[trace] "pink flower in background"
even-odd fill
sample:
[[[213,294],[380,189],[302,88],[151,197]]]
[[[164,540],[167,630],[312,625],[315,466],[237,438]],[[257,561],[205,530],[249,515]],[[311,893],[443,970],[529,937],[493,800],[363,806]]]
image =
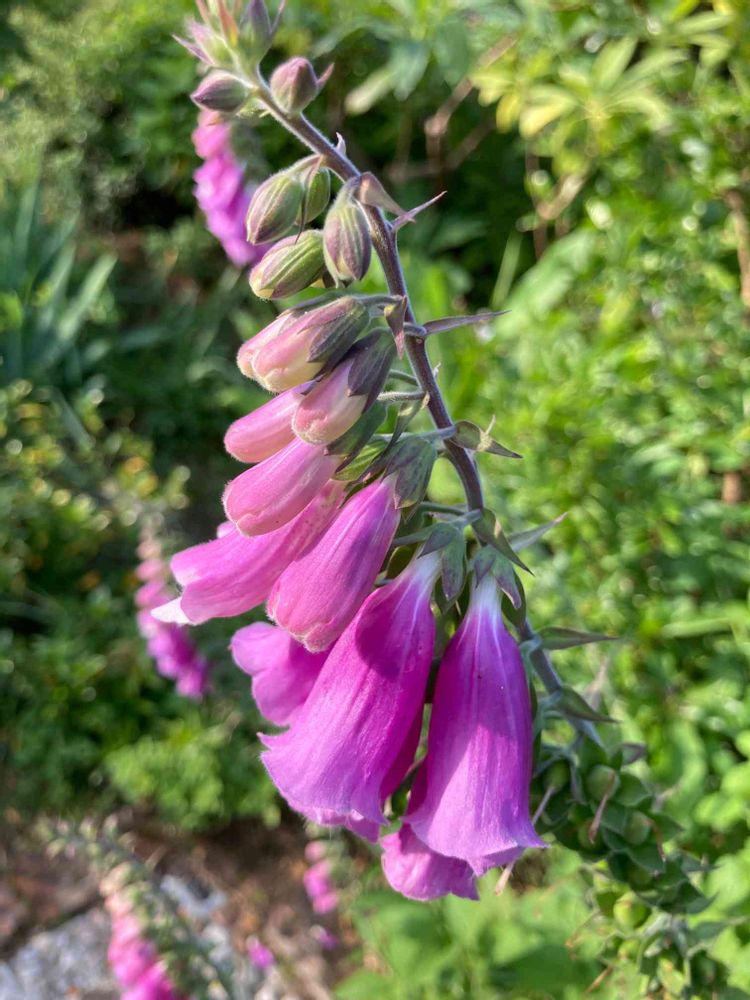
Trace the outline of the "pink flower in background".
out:
[[[172,596],[167,588],[166,582],[167,568],[160,556],[158,544],[151,537],[144,537],[138,551],[147,554],[136,570],[136,575],[148,581],[135,593],[135,602],[139,610],[136,616],[138,626],[159,673],[173,680],[179,693],[194,700],[200,699],[207,689],[211,667],[207,660],[200,655],[190,640],[186,631],[179,623],[159,621],[153,616],[152,611],[170,601]]]
[[[174,985],[153,944],[145,936],[130,900],[122,893],[116,891],[105,897],[105,906],[109,912],[112,922],[112,934],[108,950],[108,959],[114,975],[123,989],[121,996],[124,1000],[190,1000],[176,992]]]
[[[245,219],[253,188],[245,183],[243,170],[231,150],[231,129],[215,112],[201,110],[198,119],[198,125],[193,134],[195,149],[204,162],[194,173],[196,199],[206,219],[207,228],[221,243],[229,259],[239,268],[256,263],[263,256],[263,249],[247,242],[245,230]]]
[[[275,959],[273,953],[254,936],[247,941],[247,952],[251,963],[258,969],[265,970],[269,968],[275,964]]]

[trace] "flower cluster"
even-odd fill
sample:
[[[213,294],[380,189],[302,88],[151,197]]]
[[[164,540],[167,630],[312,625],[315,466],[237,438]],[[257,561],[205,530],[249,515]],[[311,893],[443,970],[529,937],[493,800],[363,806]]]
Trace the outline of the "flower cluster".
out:
[[[194,173],[196,200],[206,219],[207,228],[221,243],[227,256],[235,266],[241,268],[258,261],[263,251],[247,241],[245,233],[245,219],[253,188],[245,182],[243,169],[232,152],[230,126],[210,110],[204,109],[199,112],[198,124],[192,136],[196,152],[205,161]]]
[[[503,623],[501,590],[517,597],[512,568],[481,511],[468,507],[435,522],[424,496],[441,446],[466,483],[477,473],[467,448],[493,449],[475,425],[454,426],[443,412],[432,374],[406,342],[430,334],[412,319],[405,290],[395,278],[385,295],[358,295],[346,289],[366,274],[374,250],[391,255],[388,273],[396,273],[395,232],[416,210],[387,223],[383,212],[401,213],[374,176],[357,172],[340,147],[332,147],[300,113],[325,82],[303,58],[278,66],[267,86],[257,65],[272,43],[273,28],[261,0],[244,8],[214,0],[186,43],[208,70],[192,98],[202,107],[227,115],[260,106],[309,144],[313,154],[272,176],[257,188],[247,210],[247,237],[269,247],[249,275],[251,289],[263,299],[285,298],[313,285],[342,290],[286,308],[238,351],[238,368],[275,396],[227,429],[225,448],[248,468],[230,481],[222,497],[226,519],[215,539],[181,552],[170,564],[182,594],[155,612],[160,621],[184,624],[246,613],[264,602],[271,624],[257,622],[240,629],[231,641],[234,659],[249,676],[259,709],[284,732],[263,736],[265,767],[289,804],[316,825],[342,826],[383,847],[384,874],[394,888],[418,900],[452,893],[476,899],[475,878],[543,843],[533,830],[528,803],[532,766],[532,721],[528,686],[518,646]],[[333,898],[321,866],[308,872],[319,907]],[[439,430],[410,433],[409,424],[426,403]],[[417,376],[393,371],[406,347]],[[410,393],[387,389],[393,379],[412,381]],[[389,404],[399,407],[397,419],[382,433]],[[417,533],[398,537],[403,518],[411,518]],[[332,172],[343,182],[329,208]],[[440,633],[435,620],[435,596],[442,603]],[[429,714],[425,753],[418,751]],[[309,225],[325,212],[321,227]]]
[[[312,840],[306,845],[305,856],[308,866],[303,876],[303,884],[315,913],[321,915],[332,913],[338,908],[339,898],[332,877],[332,870],[327,844],[321,840]]]
[[[149,532],[144,532],[138,550],[140,561],[135,573],[142,582],[134,598],[139,610],[136,617],[139,629],[147,644],[148,651],[154,659],[158,672],[164,676],[173,679],[179,694],[194,699],[200,699],[208,686],[210,664],[196,650],[188,635],[187,630],[178,624],[161,622],[152,616],[151,610],[164,604],[170,597],[166,582],[167,567],[162,557],[160,545]]]
[[[105,896],[105,905],[112,920],[112,934],[108,950],[108,960],[115,976],[122,989],[121,1000],[190,1000],[177,991],[153,943],[145,935],[137,912],[127,893],[123,891],[114,891]]]

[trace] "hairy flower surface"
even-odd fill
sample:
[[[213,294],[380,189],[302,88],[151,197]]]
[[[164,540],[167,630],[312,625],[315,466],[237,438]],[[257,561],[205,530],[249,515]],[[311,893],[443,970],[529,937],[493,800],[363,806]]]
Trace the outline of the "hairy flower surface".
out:
[[[352,497],[322,535],[285,569],[272,589],[267,608],[269,615],[310,650],[324,650],[335,641],[349,624],[370,592],[398,526],[399,516],[395,509],[392,484],[387,480],[381,480],[366,487]]]
[[[179,598],[158,609],[160,620],[199,624],[213,618],[230,617],[249,611],[266,600],[275,582],[286,566],[325,529],[334,516],[343,495],[343,484],[330,481],[296,517],[276,531],[250,538],[244,535],[231,523],[224,525],[216,539],[186,549],[176,554],[171,561],[172,574],[183,589]]]
[[[405,819],[419,839],[436,853],[465,860],[479,874],[498,863],[506,863],[510,853],[526,847],[546,847],[534,831],[529,814],[529,789],[532,765],[532,721],[527,681],[518,647],[503,625],[497,584],[489,573],[475,589],[468,613],[447,648],[439,668],[430,723],[426,758],[419,770]]]
[[[226,514],[241,533],[250,536],[258,536],[281,528],[302,512],[332,477],[341,460],[339,456],[328,454],[323,446],[317,446],[295,439],[280,451],[239,475],[228,484],[223,499]]]
[[[302,708],[325,662],[327,651],[312,654],[282,629],[264,622],[256,622],[236,632],[231,641],[232,656],[239,667],[252,677],[252,695],[262,714],[275,725],[283,726],[292,723]]]
[[[293,807],[379,825],[387,821],[383,813],[384,799],[398,786],[411,761],[403,760],[402,749],[408,744],[413,753],[415,721],[421,717],[435,638],[435,625],[429,601],[438,566],[434,557],[417,558],[398,578],[370,595],[328,656],[303,709],[287,733],[263,739],[269,749],[261,756],[274,782]]]

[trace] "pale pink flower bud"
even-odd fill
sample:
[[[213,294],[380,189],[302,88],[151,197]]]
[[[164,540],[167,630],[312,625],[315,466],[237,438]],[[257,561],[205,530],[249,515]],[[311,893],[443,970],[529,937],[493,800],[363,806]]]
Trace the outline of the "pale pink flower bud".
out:
[[[233,422],[227,430],[224,440],[226,451],[240,461],[250,463],[260,462],[282,449],[294,439],[292,420],[298,405],[303,397],[300,389],[294,388],[282,393],[243,417]]]
[[[314,378],[326,365],[332,365],[342,358],[369,323],[369,314],[365,306],[352,296],[344,296],[333,301],[308,310],[298,309],[285,311],[267,327],[240,347],[237,360],[241,371],[271,391],[279,392]]]
[[[227,516],[243,534],[250,536],[259,535],[279,529],[303,510],[333,475],[341,460],[340,456],[327,454],[322,446],[313,446],[296,439],[283,449],[230,481],[224,493],[223,502]]]

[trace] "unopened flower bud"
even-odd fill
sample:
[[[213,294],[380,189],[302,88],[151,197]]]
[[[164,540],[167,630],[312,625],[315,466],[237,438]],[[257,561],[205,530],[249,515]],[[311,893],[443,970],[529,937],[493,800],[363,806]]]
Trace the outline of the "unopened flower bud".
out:
[[[279,392],[314,378],[327,366],[335,365],[364,331],[369,323],[368,309],[352,297],[346,296],[308,311],[291,310],[281,314],[275,321],[241,347],[237,360],[242,373],[256,380],[268,390]]]
[[[292,423],[294,433],[310,443],[331,443],[346,432],[375,400],[386,378],[395,354],[392,339],[377,331],[356,344],[338,366],[303,397],[295,412]]]
[[[274,71],[270,79],[270,87],[274,98],[279,107],[285,112],[291,114],[296,114],[302,111],[318,94],[320,87],[318,79],[311,63],[303,57],[294,57],[279,65]]]
[[[271,176],[258,187],[254,193],[246,215],[247,237],[251,243],[260,244],[279,239],[287,234],[294,225],[301,208],[305,190],[299,176],[291,171],[283,171]]]
[[[248,93],[246,86],[233,75],[216,69],[208,74],[192,94],[191,98],[197,106],[210,110],[231,113],[236,111],[247,101]]]
[[[325,220],[323,235],[326,266],[337,285],[345,285],[352,281],[361,279],[369,268],[372,248],[372,242],[366,215],[362,207],[355,199],[350,185],[346,184],[339,193]]]
[[[306,230],[298,236],[287,237],[272,247],[250,273],[250,287],[259,298],[278,298],[292,295],[311,285],[321,277],[325,269],[322,233],[315,230]]]
[[[303,225],[307,224],[312,221],[326,209],[329,203],[331,190],[330,173],[325,168],[316,171],[305,185],[305,191],[301,208],[296,221]]]
[[[239,34],[238,47],[241,54],[256,65],[267,53],[271,45],[273,37],[273,28],[266,5],[264,0],[250,0],[239,19]]]

